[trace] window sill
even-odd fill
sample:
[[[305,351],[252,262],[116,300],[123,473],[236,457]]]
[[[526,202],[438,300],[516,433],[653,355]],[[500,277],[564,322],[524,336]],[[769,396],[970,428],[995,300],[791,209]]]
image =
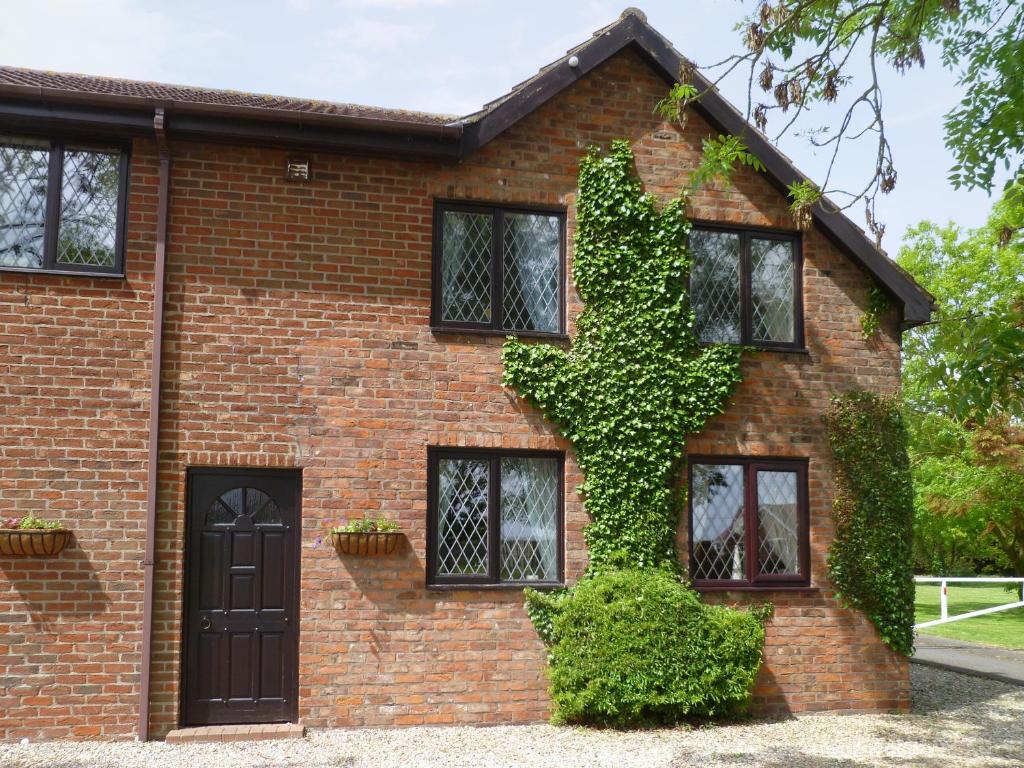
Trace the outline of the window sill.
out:
[[[542,591],[546,591],[564,588],[566,583],[542,582],[520,582],[518,583],[505,583],[495,584],[491,583],[475,584],[427,584],[425,588],[429,591],[443,592],[466,591],[520,591],[527,587]]]
[[[773,592],[804,593],[813,594],[820,593],[821,589],[815,586],[786,584],[772,585],[746,585],[739,584],[735,585],[694,585],[694,589],[700,593],[742,592],[747,593],[768,593]]]
[[[762,352],[785,353],[810,356],[811,352],[806,346],[801,347],[791,346],[770,346],[753,343],[743,344],[737,344],[718,342],[700,342],[700,347],[709,347],[724,344],[728,346],[739,347],[750,350],[754,352]]]
[[[775,347],[767,346],[747,345],[756,352],[761,352],[784,353],[808,356],[811,354],[809,349],[805,347]]]
[[[430,329],[434,335],[457,336],[499,337],[504,338],[510,336],[518,338],[548,340],[557,342],[570,340],[568,334],[530,331],[510,331],[490,329],[462,328],[432,325]]]
[[[119,272],[99,272],[80,270],[56,270],[0,266],[0,273],[6,273],[28,275],[36,275],[66,277],[98,278],[111,279],[125,279],[125,274],[123,271]]]

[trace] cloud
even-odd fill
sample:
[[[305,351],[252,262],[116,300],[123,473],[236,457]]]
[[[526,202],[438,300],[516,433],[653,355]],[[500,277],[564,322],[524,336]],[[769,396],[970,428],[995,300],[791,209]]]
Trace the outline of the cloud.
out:
[[[86,4],[75,0],[54,0],[50,2],[25,2],[5,4],[0,34],[0,56],[6,64],[48,69],[147,78],[159,78],[161,57],[169,50],[168,34],[169,20],[164,12],[144,9],[137,0],[95,0]]]
[[[340,6],[347,8],[388,10],[394,11],[421,8],[437,7],[454,4],[460,0],[338,0]]]
[[[328,36],[333,44],[342,44],[351,49],[367,51],[392,51],[403,45],[421,40],[432,30],[429,26],[394,22],[386,22],[363,18],[352,20],[331,30]]]

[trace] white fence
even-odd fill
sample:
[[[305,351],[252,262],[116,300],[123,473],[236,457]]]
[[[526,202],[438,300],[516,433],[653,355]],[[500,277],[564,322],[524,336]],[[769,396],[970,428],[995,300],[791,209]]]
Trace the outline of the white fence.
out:
[[[914,578],[917,584],[928,583],[940,583],[940,619],[921,623],[914,626],[915,630],[949,623],[988,614],[1024,607],[1024,599],[1020,599],[1013,602],[953,616],[949,616],[948,605],[948,592],[947,583],[1016,583],[1021,585],[1022,592],[1020,597],[1024,597],[1024,578],[1012,577],[929,577],[919,576]]]

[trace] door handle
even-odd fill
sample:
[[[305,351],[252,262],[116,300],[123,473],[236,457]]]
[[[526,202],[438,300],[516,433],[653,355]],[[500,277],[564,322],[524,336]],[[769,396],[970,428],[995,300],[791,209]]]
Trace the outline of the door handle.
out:
[[[199,625],[202,630],[206,630],[210,629],[212,625],[210,619],[204,616],[200,621]]]

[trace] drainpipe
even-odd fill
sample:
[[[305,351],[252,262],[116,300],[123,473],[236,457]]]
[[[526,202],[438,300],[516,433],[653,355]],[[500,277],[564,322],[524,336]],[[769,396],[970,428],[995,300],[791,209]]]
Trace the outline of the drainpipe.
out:
[[[153,618],[153,604],[157,499],[159,432],[164,301],[164,293],[169,190],[170,155],[165,128],[165,113],[162,107],[155,110],[153,124],[159,156],[159,175],[157,225],[154,265],[151,373],[149,413],[148,462],[145,541],[142,641],[140,669],[141,674],[138,737],[140,741],[147,741],[149,733],[149,711]]]

